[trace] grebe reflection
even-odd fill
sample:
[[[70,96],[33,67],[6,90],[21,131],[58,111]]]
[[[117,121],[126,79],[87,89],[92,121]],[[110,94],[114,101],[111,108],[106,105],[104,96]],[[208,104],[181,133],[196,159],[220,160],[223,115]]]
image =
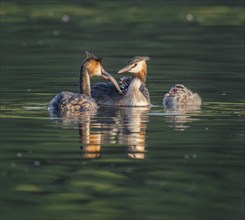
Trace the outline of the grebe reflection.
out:
[[[189,127],[186,123],[191,122],[198,119],[194,119],[191,115],[199,113],[201,109],[202,100],[198,93],[193,92],[185,86],[181,84],[175,84],[169,91],[169,92],[164,95],[163,100],[163,104],[165,112],[165,113],[169,114],[165,117],[168,123],[170,123],[170,127],[172,127],[176,130],[182,131]]]
[[[59,119],[62,124],[67,128],[72,127],[78,129],[80,146],[82,151],[82,159],[93,159],[103,157],[112,157],[116,154],[117,156],[122,153],[119,157],[123,157],[126,148],[127,157],[135,159],[145,159],[146,128],[147,129],[148,118],[147,114],[151,108],[145,107],[130,108],[126,107],[100,107],[97,112],[92,114],[88,112],[80,112],[79,116],[77,111],[75,117],[64,117]]]
[[[121,147],[123,147],[123,149],[127,148],[127,154],[129,158],[138,159],[144,159],[145,157],[146,127],[147,129],[148,118],[147,114],[150,109],[146,107],[132,108],[121,108],[101,107],[97,115],[97,119],[93,120],[87,121],[87,125],[83,124],[84,125],[80,124],[80,132],[79,130],[80,139],[83,144],[82,148],[83,157],[88,159],[102,157],[103,145],[113,145],[113,148],[108,148],[105,146],[104,147],[108,153],[116,150],[120,151]]]

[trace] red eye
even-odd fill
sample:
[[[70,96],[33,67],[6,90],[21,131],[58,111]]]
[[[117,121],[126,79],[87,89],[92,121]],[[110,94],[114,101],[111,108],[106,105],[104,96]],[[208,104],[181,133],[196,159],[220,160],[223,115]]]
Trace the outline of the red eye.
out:
[[[177,90],[178,89],[172,89],[170,92],[171,95],[175,95],[175,94]]]

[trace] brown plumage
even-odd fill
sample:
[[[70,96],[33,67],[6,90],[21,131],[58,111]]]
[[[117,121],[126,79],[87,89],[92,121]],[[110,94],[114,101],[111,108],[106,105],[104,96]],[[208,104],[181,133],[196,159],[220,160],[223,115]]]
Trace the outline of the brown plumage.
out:
[[[183,85],[181,84],[177,84],[171,88],[168,93],[165,94],[163,100],[163,104],[166,109],[171,110],[169,109],[176,110],[196,110],[200,108],[202,102],[200,96],[196,93],[194,93]]]
[[[92,96],[96,101],[99,105],[126,106],[151,106],[150,98],[148,90],[145,85],[147,74],[147,66],[146,61],[149,60],[149,57],[142,57],[136,56],[128,61],[127,65],[117,73],[123,73],[128,72],[132,74],[132,78],[126,77],[121,78],[120,83],[119,81],[121,91],[125,94],[119,94],[116,90],[115,86],[111,83],[101,83],[96,85],[92,87]],[[99,92],[102,90],[104,92]]]
[[[49,109],[51,112],[62,113],[60,114],[68,113],[68,116],[70,112],[74,112],[79,111],[79,112],[88,111],[92,111],[97,110],[98,106],[94,99],[91,96],[90,82],[90,78],[95,76],[99,76],[111,80],[116,89],[121,92],[119,86],[114,78],[108,73],[104,70],[103,65],[101,60],[97,58],[93,53],[86,52],[87,57],[83,62],[81,66],[80,73],[80,93],[66,92],[62,92],[55,96],[51,101],[49,105]]]

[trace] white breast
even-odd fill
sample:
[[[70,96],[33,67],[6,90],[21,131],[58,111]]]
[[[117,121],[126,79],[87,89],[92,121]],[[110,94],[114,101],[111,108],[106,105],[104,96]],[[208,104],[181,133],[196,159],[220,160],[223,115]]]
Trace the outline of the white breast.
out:
[[[122,99],[119,104],[119,105],[124,106],[148,106],[149,104],[145,98],[144,96],[139,89],[142,84],[141,80],[138,78],[134,78],[130,84],[130,85],[125,96]]]

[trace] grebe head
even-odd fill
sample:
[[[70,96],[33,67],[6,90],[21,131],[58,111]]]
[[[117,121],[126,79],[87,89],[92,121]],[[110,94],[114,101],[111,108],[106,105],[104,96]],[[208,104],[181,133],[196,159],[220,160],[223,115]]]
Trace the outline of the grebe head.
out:
[[[96,76],[102,77],[107,80],[110,80],[114,85],[118,91],[119,93],[123,93],[122,92],[117,82],[114,78],[114,77],[109,74],[104,68],[103,65],[102,60],[97,57],[93,54],[87,51],[86,52],[86,58],[83,62],[81,68],[81,70],[84,69],[88,72],[90,78]]]
[[[168,93],[167,92],[166,96],[170,96],[173,99],[177,101],[182,101],[186,100],[188,95],[189,95],[189,91],[188,90],[184,85],[180,84],[176,84],[176,85],[172,87]]]
[[[102,77],[106,79],[110,79],[112,76],[107,72],[105,70],[103,66],[102,60],[97,57],[93,54],[87,51],[86,52],[86,59],[83,61],[82,68],[85,68],[88,72],[90,77],[92,77],[97,76]]]
[[[131,73],[134,77],[137,77],[141,79],[143,83],[144,81],[145,83],[147,72],[147,68],[146,61],[151,59],[148,57],[144,57],[136,56],[129,60],[126,66],[122,69],[118,71],[119,74],[127,72]]]

